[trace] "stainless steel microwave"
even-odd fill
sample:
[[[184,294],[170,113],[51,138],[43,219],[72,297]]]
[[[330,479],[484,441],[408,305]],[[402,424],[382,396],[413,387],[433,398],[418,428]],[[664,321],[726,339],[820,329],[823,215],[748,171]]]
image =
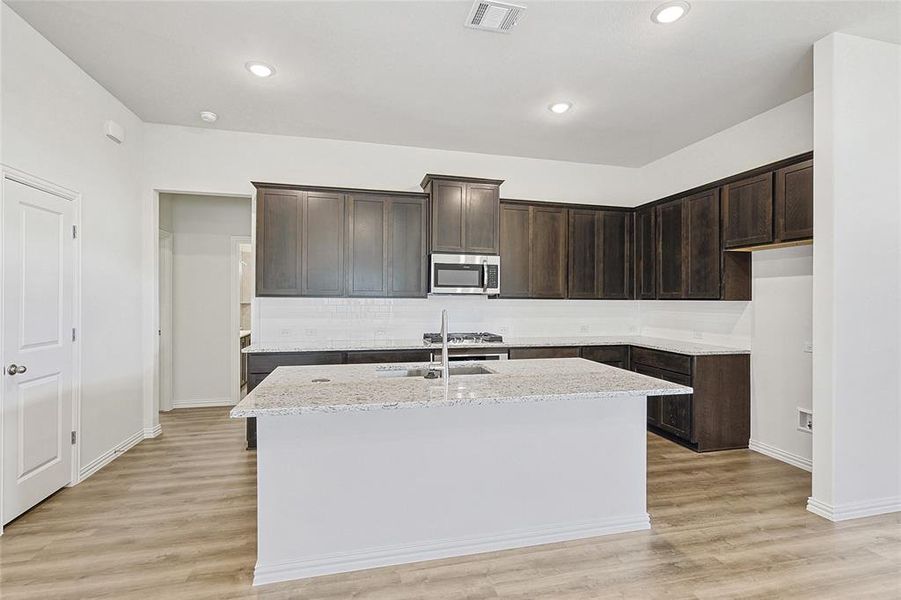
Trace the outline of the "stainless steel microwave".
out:
[[[430,278],[431,282],[430,289],[431,294],[477,294],[492,295],[500,293],[500,257],[495,255],[447,254],[431,254],[431,261]]]

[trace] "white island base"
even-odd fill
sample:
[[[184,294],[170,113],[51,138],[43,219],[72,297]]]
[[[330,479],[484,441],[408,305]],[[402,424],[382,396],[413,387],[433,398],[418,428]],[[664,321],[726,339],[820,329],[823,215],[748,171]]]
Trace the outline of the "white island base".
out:
[[[258,417],[258,558],[254,579],[255,585],[341,572],[562,541],[650,528],[646,504],[646,403],[644,394],[572,399],[276,415]]]

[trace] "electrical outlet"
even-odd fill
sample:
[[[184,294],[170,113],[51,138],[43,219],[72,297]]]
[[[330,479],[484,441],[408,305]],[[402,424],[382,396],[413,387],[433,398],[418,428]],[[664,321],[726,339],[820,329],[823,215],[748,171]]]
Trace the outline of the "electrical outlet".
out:
[[[633,325],[631,325],[628,327],[628,331],[630,334],[634,334],[637,333],[638,329],[637,326]]]
[[[693,339],[700,340],[704,339],[703,338],[703,333],[699,331],[693,331]]]
[[[500,327],[499,329],[499,333],[502,335],[506,335],[508,332],[508,327]]]
[[[314,336],[317,334],[317,330],[312,328],[309,328],[304,330],[304,335],[310,337]]]
[[[585,324],[582,324],[579,329],[580,333],[586,334],[589,333],[589,326]]]
[[[812,415],[812,411],[799,407],[798,408],[798,419],[797,430],[805,432],[812,433],[813,422]]]
[[[378,338],[382,338],[386,337],[386,330],[382,329],[377,329],[375,332],[375,336]]]
[[[805,353],[812,353],[813,349],[812,346],[812,342],[808,341],[803,342],[802,351]]]

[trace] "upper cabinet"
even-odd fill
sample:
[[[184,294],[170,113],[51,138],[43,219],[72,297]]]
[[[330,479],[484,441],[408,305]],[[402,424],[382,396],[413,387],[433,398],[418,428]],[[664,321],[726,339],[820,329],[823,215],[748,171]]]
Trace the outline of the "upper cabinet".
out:
[[[780,169],[775,172],[775,225],[774,238],[777,243],[813,238],[813,161],[809,160],[791,166]]]
[[[257,184],[256,266],[257,296],[400,296],[423,297],[427,290],[427,199],[423,194],[374,193],[363,190],[337,190]]]
[[[655,238],[656,211],[654,207],[644,207],[636,210],[635,215],[635,259],[634,263],[635,273],[635,296],[639,299],[656,299],[656,251]]]
[[[810,240],[813,236],[813,160],[807,160],[724,185],[723,192],[724,247],[728,249],[745,249]]]
[[[501,296],[507,298],[565,298],[567,278],[567,209],[550,205],[514,203],[501,203],[500,215]]]
[[[719,189],[712,189],[689,197],[684,200],[685,206],[684,215],[686,220],[685,245],[685,256],[687,263],[685,270],[685,297],[691,299],[719,299],[721,291],[721,265]]]
[[[657,234],[656,247],[657,258],[656,262],[657,272],[657,299],[681,299],[684,295],[685,269],[686,263],[684,257],[687,228],[684,199],[678,199],[661,204],[656,207]]]
[[[730,248],[771,243],[773,239],[772,217],[773,213],[773,174],[769,172],[723,186],[724,236],[724,248]]]
[[[625,299],[631,296],[632,263],[631,241],[633,220],[631,211],[623,210],[569,209],[569,222],[568,297],[586,299]]]
[[[494,180],[427,174],[420,184],[430,197],[431,211],[431,241],[430,248],[432,252],[486,254],[497,254],[499,250],[499,187],[503,180]]]

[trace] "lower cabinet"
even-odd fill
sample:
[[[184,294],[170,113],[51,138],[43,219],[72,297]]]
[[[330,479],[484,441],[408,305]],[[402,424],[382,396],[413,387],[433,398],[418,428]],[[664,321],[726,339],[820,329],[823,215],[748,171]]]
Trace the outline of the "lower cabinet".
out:
[[[580,347],[576,346],[566,346],[562,347],[543,347],[521,348],[509,348],[508,355],[508,359],[532,359],[555,358],[576,358],[580,357]]]
[[[643,348],[632,347],[631,369],[640,374],[692,387],[695,393],[687,395],[651,396],[647,398],[647,419],[649,430],[700,452],[740,448],[747,448],[750,435],[750,355],[714,355],[693,357]]]
[[[623,369],[629,369],[630,346],[622,345],[620,346],[600,346],[582,347],[581,352],[581,357],[588,360],[605,364]]]

